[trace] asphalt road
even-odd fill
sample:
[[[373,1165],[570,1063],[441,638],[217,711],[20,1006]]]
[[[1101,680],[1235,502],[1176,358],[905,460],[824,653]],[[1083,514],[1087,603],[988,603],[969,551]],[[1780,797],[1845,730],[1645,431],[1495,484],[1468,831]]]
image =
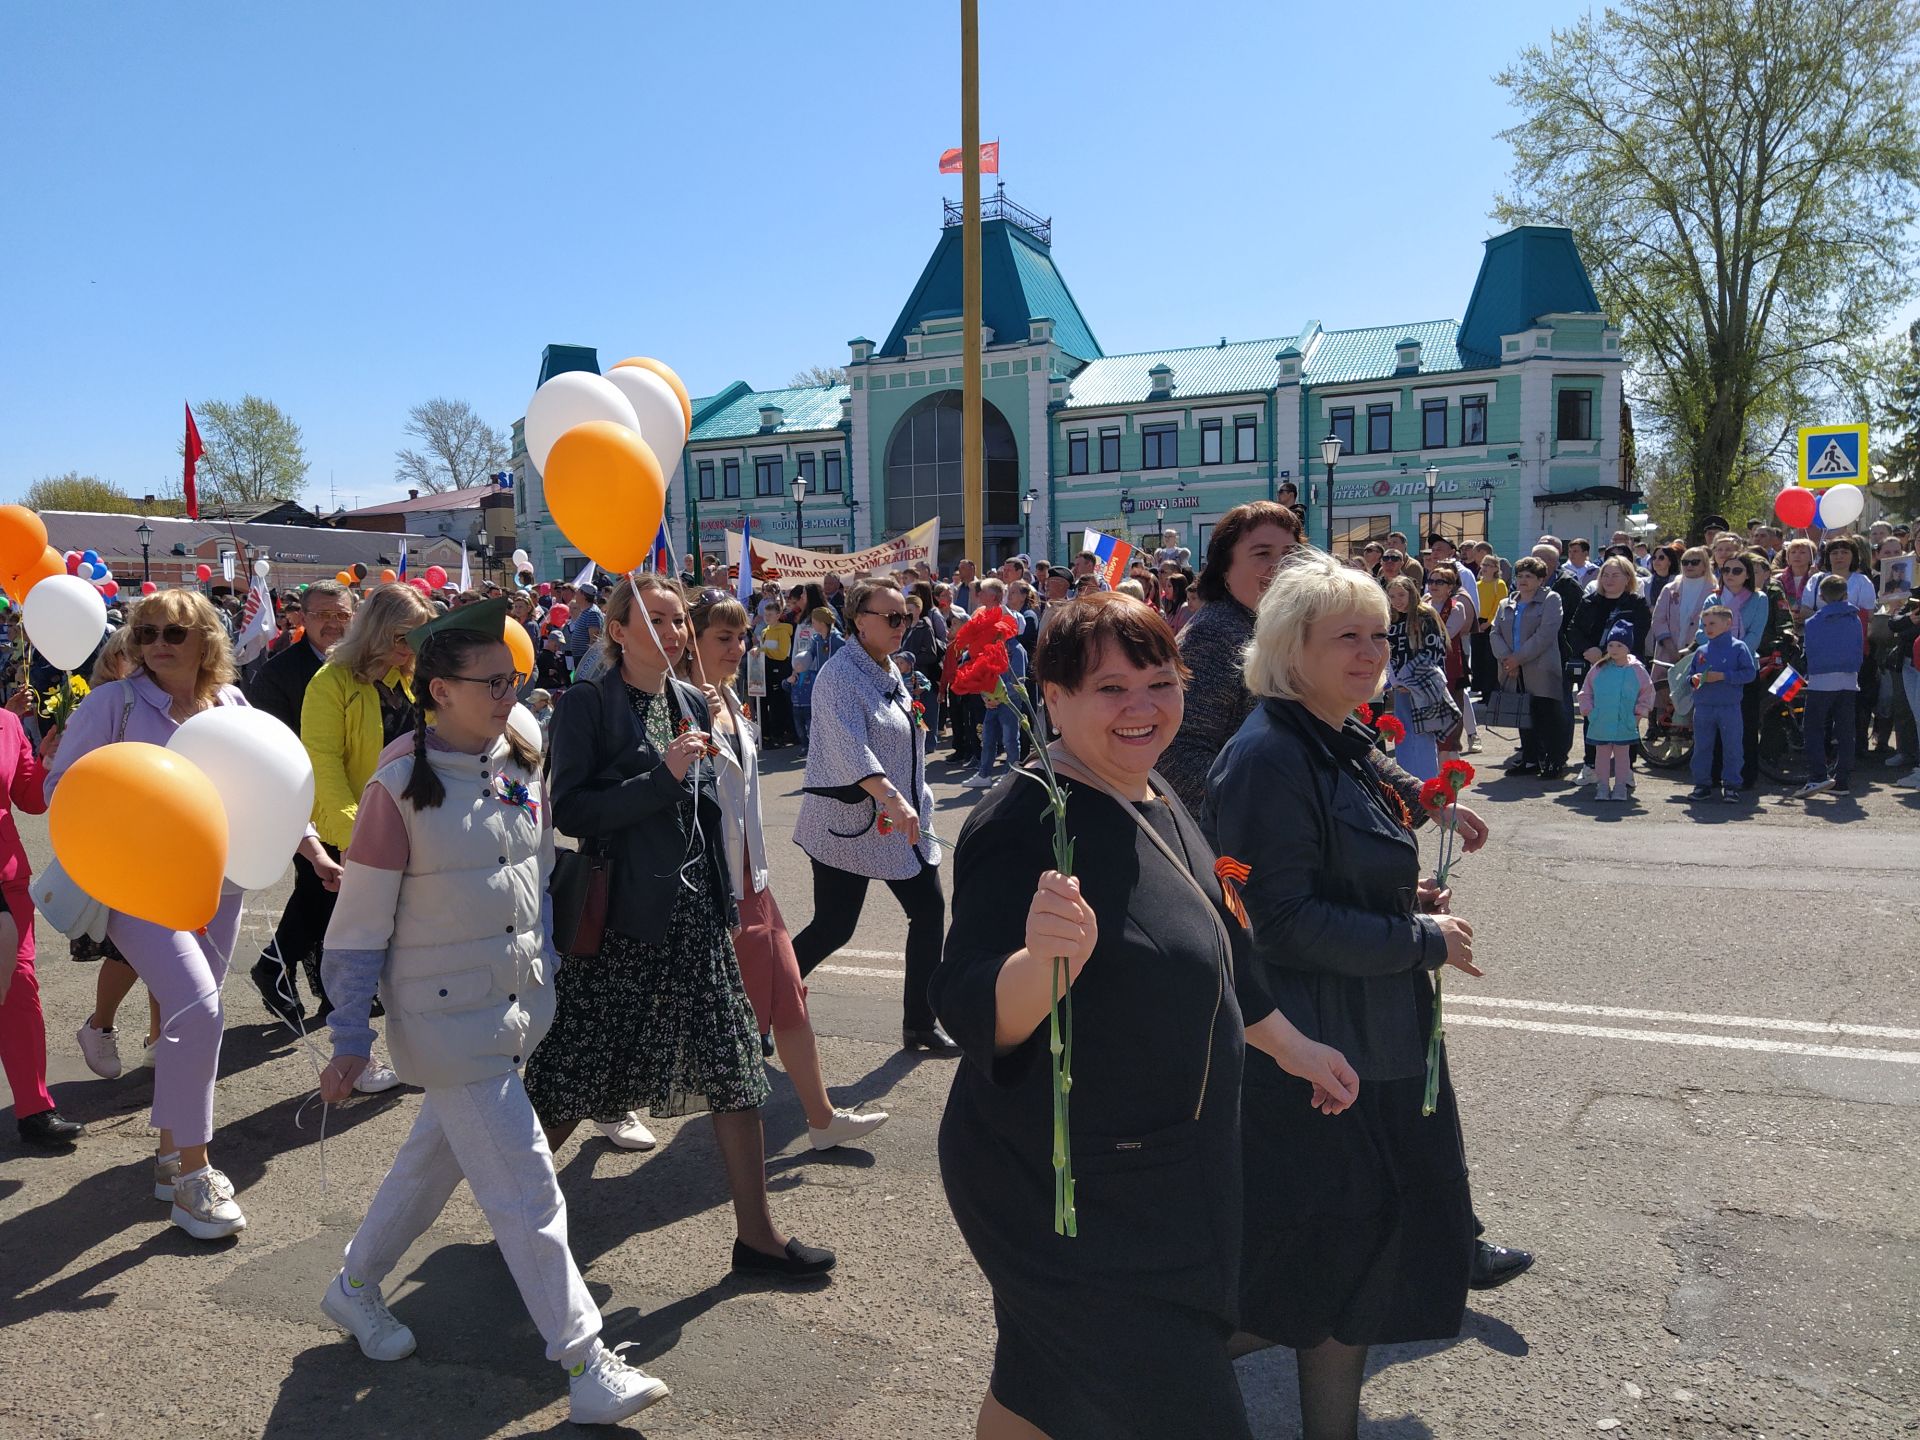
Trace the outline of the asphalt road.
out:
[[[1475,1296],[1457,1341],[1377,1351],[1364,1399],[1369,1437],[1866,1437],[1920,1432],[1920,1206],[1920,1014],[1915,879],[1920,798],[1865,765],[1854,797],[1690,811],[1675,779],[1643,775],[1634,807],[1598,807],[1532,781],[1491,780],[1478,791],[1494,842],[1455,871],[1456,910],[1474,921],[1486,978],[1449,985],[1450,1042],[1479,1208],[1494,1239],[1536,1251],[1536,1269],[1501,1291]],[[93,974],[42,928],[42,971],[58,1106],[92,1132],[69,1156],[25,1154],[0,1132],[0,1436],[429,1436],[457,1440],[566,1431],[564,1389],[464,1188],[399,1272],[393,1309],[420,1337],[416,1358],[377,1366],[326,1324],[315,1303],[418,1104],[413,1091],[358,1099],[322,1118],[308,1054],[266,1019],[245,981],[231,983],[214,1158],[236,1182],[251,1225],[236,1241],[206,1246],[169,1227],[148,1189],[150,1071],[101,1082],[84,1071],[71,1036],[90,1008]],[[766,1119],[777,1218],[841,1256],[831,1284],[799,1294],[731,1284],[725,1274],[732,1221],[706,1121],[659,1122],[660,1149],[642,1156],[575,1139],[559,1156],[576,1254],[615,1341],[674,1386],[643,1431],[664,1438],[969,1436],[993,1342],[987,1289],[954,1230],[938,1182],[933,1140],[953,1062],[907,1058],[897,1050],[901,915],[877,888],[854,945],[813,977],[813,1015],[836,1099],[884,1106],[895,1118],[863,1148],[814,1156],[793,1094],[779,1075]],[[1291,1356],[1268,1351],[1239,1367],[1257,1435],[1296,1435]],[[769,835],[785,837],[797,802],[798,760],[784,751],[769,766]],[[811,912],[803,857],[777,844],[774,885],[796,930]],[[975,793],[940,784],[938,829],[954,836]],[[283,887],[248,914],[242,964],[272,927]],[[22,820],[36,864],[46,859],[44,822]]]

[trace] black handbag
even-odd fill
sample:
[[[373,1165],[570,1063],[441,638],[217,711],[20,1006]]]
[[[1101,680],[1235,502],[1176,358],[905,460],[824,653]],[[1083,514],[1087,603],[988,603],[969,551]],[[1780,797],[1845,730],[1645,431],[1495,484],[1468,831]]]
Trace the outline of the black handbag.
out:
[[[564,957],[581,958],[597,955],[604,937],[608,906],[608,859],[593,850],[560,850],[556,855],[548,889],[553,903],[553,942],[555,950]]]

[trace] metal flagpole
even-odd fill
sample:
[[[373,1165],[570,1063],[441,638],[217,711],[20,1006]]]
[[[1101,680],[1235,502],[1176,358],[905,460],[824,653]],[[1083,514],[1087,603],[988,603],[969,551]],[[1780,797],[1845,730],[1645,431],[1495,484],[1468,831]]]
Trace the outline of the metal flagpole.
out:
[[[985,569],[984,538],[982,332],[983,321],[978,92],[978,0],[961,0],[961,75],[963,207],[963,325],[964,329],[963,442],[963,510],[965,555]]]

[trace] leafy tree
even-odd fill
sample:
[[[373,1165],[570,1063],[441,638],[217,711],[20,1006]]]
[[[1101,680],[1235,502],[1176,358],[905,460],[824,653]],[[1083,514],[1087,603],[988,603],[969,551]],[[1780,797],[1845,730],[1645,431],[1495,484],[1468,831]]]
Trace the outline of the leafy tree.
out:
[[[407,433],[420,439],[425,449],[403,449],[396,452],[396,479],[417,490],[438,492],[484,484],[495,473],[507,468],[510,454],[506,434],[492,427],[466,402],[437,397],[411,409]]]
[[[827,386],[845,383],[846,373],[844,367],[814,364],[806,367],[794,373],[789,382],[790,387],[797,388],[813,386]]]
[[[133,501],[117,485],[98,477],[70,471],[62,475],[44,477],[28,487],[19,503],[34,511],[73,511],[97,513],[124,513],[133,509]]]
[[[1875,386],[1883,352],[1871,338],[1910,288],[1920,151],[1915,105],[1917,8],[1914,0],[1627,0],[1527,48],[1498,78],[1524,117],[1503,135],[1514,147],[1513,187],[1494,207],[1504,223],[1551,222],[1572,227],[1607,311],[1621,320],[1638,413],[1660,432],[1689,483],[1689,530],[1706,514],[1741,508],[1735,494],[1772,458],[1790,451],[1794,426],[1860,403]]]
[[[1898,360],[1884,389],[1875,422],[1873,455],[1875,468],[1887,471],[1884,486],[1876,486],[1876,493],[1895,504],[1910,508],[1920,489],[1920,409],[1920,319],[1910,325]]]
[[[248,393],[237,403],[205,400],[193,408],[205,452],[196,470],[196,485],[203,502],[243,507],[301,495],[308,467],[299,427],[271,401]]]

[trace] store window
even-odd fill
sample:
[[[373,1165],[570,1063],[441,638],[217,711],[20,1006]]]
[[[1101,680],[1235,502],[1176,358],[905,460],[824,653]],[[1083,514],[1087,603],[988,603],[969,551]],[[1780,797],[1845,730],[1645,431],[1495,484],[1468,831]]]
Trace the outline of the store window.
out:
[[[1178,463],[1177,447],[1178,428],[1170,424],[1158,424],[1143,427],[1143,469],[1175,468]]]
[[[1377,514],[1357,515],[1336,515],[1333,522],[1333,554],[1343,557],[1358,554],[1371,540],[1385,543],[1386,537],[1395,527],[1395,516],[1391,511]]]
[[[1485,507],[1478,507],[1471,510],[1436,512],[1433,518],[1433,529],[1453,541],[1456,547],[1468,541],[1478,541],[1487,539]],[[1425,528],[1426,518],[1423,510],[1418,517],[1421,526]]]
[[[1222,463],[1223,455],[1222,441],[1223,435],[1222,423],[1218,420],[1203,421],[1200,429],[1201,445],[1200,464],[1205,465],[1217,465]]]

